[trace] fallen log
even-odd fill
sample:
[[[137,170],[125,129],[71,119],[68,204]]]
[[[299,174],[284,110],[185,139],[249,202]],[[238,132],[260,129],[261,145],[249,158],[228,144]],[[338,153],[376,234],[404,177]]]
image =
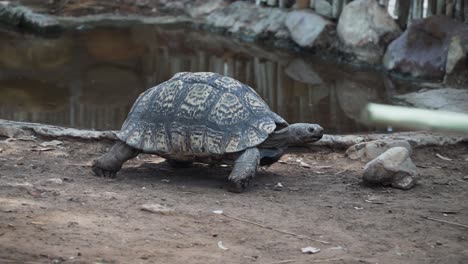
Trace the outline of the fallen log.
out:
[[[319,141],[310,145],[310,147],[317,146],[333,147],[339,149],[346,149],[351,146],[359,143],[377,140],[393,140],[400,139],[407,140],[413,147],[430,146],[430,145],[439,146],[451,145],[468,141],[468,138],[463,136],[437,133],[427,132],[396,132],[398,133],[386,134],[347,135],[326,135]],[[40,136],[56,138],[63,137],[76,138],[86,140],[96,140],[100,139],[117,140],[116,131],[100,131],[80,129],[62,127],[44,124],[13,121],[0,119],[0,136],[14,138],[32,136]]]
[[[92,139],[102,139],[117,140],[117,138],[114,131],[100,131],[69,128],[57,126],[35,123],[13,121],[0,119],[0,136],[14,138],[18,137],[33,136],[58,137],[66,137],[83,139],[87,140]]]

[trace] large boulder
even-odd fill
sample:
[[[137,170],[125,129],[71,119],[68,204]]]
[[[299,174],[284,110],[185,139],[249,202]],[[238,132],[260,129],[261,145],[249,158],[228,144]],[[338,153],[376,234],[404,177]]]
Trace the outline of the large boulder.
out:
[[[210,1],[203,3],[199,5],[196,5],[196,1],[193,1],[194,6],[190,6],[185,9],[187,9],[187,13],[193,18],[200,18],[209,14],[216,10],[221,8],[225,6],[226,2],[223,0],[213,0],[215,1]]]
[[[415,107],[428,109],[450,111],[455,112],[468,113],[468,91],[464,89],[442,88],[441,89],[423,90],[402,95],[398,95],[394,97],[397,101],[406,105]]]
[[[381,101],[379,97],[378,91],[375,85],[372,85],[372,80],[367,81],[357,80],[357,73],[356,76],[350,76],[346,74],[347,78],[338,78],[335,82],[336,99],[343,113],[349,118],[354,121],[358,123],[363,123],[362,116],[362,112],[368,103],[373,102],[377,102]]]
[[[261,38],[272,36],[279,38],[288,38],[289,34],[284,24],[288,11],[278,8],[266,8],[258,6],[253,3],[241,1],[237,1],[225,7],[218,9],[213,12],[206,17],[204,23],[209,26],[221,30],[226,31],[231,34],[238,36],[245,40],[254,40]]]
[[[394,40],[389,46],[384,57],[384,66],[388,70],[406,74],[413,77],[430,80],[442,80],[446,71],[449,46],[451,47],[450,58],[448,67],[451,72],[459,62],[467,66],[463,58],[466,58],[466,47],[468,47],[468,28],[465,24],[444,16],[432,16],[424,19],[414,21],[401,36]],[[463,46],[465,54],[460,54],[460,49],[462,49],[461,53],[463,53]],[[453,38],[459,38],[457,40],[452,41]]]
[[[399,35],[401,31],[394,20],[383,7],[378,4],[378,1],[372,0],[356,0],[346,5],[343,10],[338,22],[337,31],[339,39],[344,44],[343,51],[355,55],[356,59],[368,62],[374,64],[380,64],[383,55],[387,44]]]
[[[326,0],[315,0],[314,8],[315,12],[323,16],[332,18],[332,6],[330,2]]]
[[[311,65],[300,59],[296,59],[291,62],[287,66],[284,71],[290,78],[299,82],[304,83],[311,85],[320,85],[324,83],[319,74],[313,69]]]
[[[319,15],[313,12],[304,10],[298,11],[293,11],[288,14],[285,23],[286,26],[289,31],[292,38],[299,46],[304,47],[324,47],[328,46],[331,42],[334,31],[334,27],[333,23]]]
[[[19,28],[28,31],[36,33],[54,34],[58,34],[62,31],[62,27],[58,21],[53,17],[36,13],[26,7],[9,4],[9,1],[3,1],[0,4],[0,24],[4,24],[10,26]]]
[[[444,79],[444,83],[453,87],[458,87],[463,88],[468,87],[468,41],[463,42],[460,36],[456,36],[452,38],[448,48],[447,57],[446,68],[445,66],[446,73]]]
[[[392,187],[406,190],[412,188],[416,183],[417,169],[410,157],[410,153],[405,147],[395,147],[388,150],[376,158],[365,165],[363,175],[363,181],[368,184],[375,185],[392,186]]]

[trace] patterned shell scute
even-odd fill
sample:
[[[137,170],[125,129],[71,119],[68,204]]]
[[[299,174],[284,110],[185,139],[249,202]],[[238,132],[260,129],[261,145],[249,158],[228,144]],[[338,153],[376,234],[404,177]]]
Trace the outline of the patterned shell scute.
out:
[[[288,126],[286,122],[272,111],[253,89],[231,78],[216,73],[204,72],[195,73],[184,72],[176,74],[173,78],[146,91],[137,99],[117,136],[131,146],[147,153],[165,154],[187,156],[233,153],[241,151],[247,148],[259,145],[278,127]]]
[[[179,97],[184,88],[184,83],[179,80],[172,82],[167,82],[167,84],[162,86],[155,92],[155,96],[150,100],[154,105],[154,110],[151,111],[157,112],[161,114],[169,114],[177,109],[174,104],[174,100]]]
[[[224,93],[219,100],[211,110],[209,115],[208,120],[221,126],[231,125],[235,125],[240,123],[246,120],[250,116],[249,109],[244,106],[236,95],[231,93]]]
[[[191,86],[190,90],[182,103],[180,107],[177,115],[189,118],[201,119],[211,106],[218,92],[212,87],[206,84],[196,83]]]
[[[252,93],[248,93],[246,94],[245,94],[244,98],[248,105],[254,112],[259,113],[267,111],[271,111],[270,110],[266,104],[264,102],[257,94]]]
[[[244,85],[238,81],[229,77],[223,76],[221,77],[216,79],[214,82],[217,86],[223,87],[229,91],[234,93],[246,85]]]
[[[176,74],[175,74],[172,79],[179,79],[186,82],[197,83],[209,83],[211,79],[214,79],[219,78],[220,75],[216,73],[210,72],[193,72],[195,73],[187,72],[180,72]]]

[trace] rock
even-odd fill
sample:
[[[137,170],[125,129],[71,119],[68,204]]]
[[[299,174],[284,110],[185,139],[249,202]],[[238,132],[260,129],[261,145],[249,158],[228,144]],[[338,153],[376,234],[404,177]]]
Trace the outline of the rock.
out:
[[[362,123],[362,112],[366,106],[370,102],[376,102],[380,101],[379,95],[375,88],[372,84],[372,80],[361,81],[357,81],[356,77],[357,75],[349,78],[338,78],[335,82],[336,97],[340,107],[346,116],[358,123]],[[351,104],[348,102],[354,102]]]
[[[63,184],[63,180],[59,178],[51,178],[45,181],[47,182],[45,183],[50,184],[61,185]]]
[[[188,10],[189,15],[193,18],[198,18],[206,15],[211,13],[217,9],[221,8],[226,5],[224,0],[216,0],[214,1],[209,1],[205,3],[198,6],[196,6]]]
[[[36,33],[50,33],[55,34],[61,32],[62,28],[57,20],[49,16],[44,15],[35,13],[28,8],[20,6],[8,5],[0,5],[0,23],[30,31]]]
[[[368,161],[372,160],[376,158],[386,151],[391,148],[398,147],[402,147],[408,150],[410,156],[412,152],[412,148],[409,142],[405,140],[390,140],[386,141],[382,140],[377,140],[375,141],[365,142],[354,145],[347,149],[345,156],[351,159],[356,160]]]
[[[6,184],[6,186],[20,188],[28,189],[28,190],[33,188],[34,186],[34,185],[28,182],[24,182],[22,183],[12,183]]]
[[[0,153],[11,148],[7,141],[2,140],[1,142],[0,140]]]
[[[284,186],[283,187],[282,183],[278,182],[274,187],[275,192],[276,191],[280,191],[283,190]]]
[[[300,59],[295,59],[286,67],[285,72],[286,74],[294,80],[312,85],[319,85],[324,83],[322,79],[320,77],[314,70],[311,65],[308,64],[304,61]]]
[[[141,210],[150,212],[155,213],[166,215],[173,213],[175,211],[172,209],[167,207],[160,204],[144,204],[141,206]]]
[[[289,31],[292,38],[299,46],[304,47],[325,47],[329,46],[332,40],[331,36],[333,33],[333,23],[329,21],[317,14],[310,11],[300,10],[302,11],[293,11],[288,14],[285,21],[285,25]]]
[[[412,188],[416,183],[417,169],[409,156],[410,152],[404,147],[395,147],[389,149],[375,159],[365,165],[363,175],[363,180],[365,183],[374,185],[377,184],[385,186],[391,185],[392,187],[406,190]]]
[[[55,147],[63,144],[63,142],[58,140],[53,140],[51,141],[43,142],[39,144],[42,147]]]
[[[311,254],[315,254],[321,251],[319,250],[321,249],[314,247],[313,247],[307,246],[309,247],[301,248],[301,251],[304,253]]]
[[[401,31],[394,20],[383,7],[378,4],[378,1],[372,0],[358,0],[350,3],[345,6],[339,19],[337,29],[337,33],[340,40],[344,45],[344,52],[351,53],[359,60],[374,64],[380,64],[383,55],[387,44],[399,35]]]
[[[332,18],[332,6],[328,1],[324,0],[315,0],[315,4],[314,9],[316,13],[326,17]]]
[[[396,96],[393,98],[407,105],[412,106],[420,108],[449,111],[464,113],[468,113],[468,91],[465,89],[441,88],[443,89],[423,90],[416,92]]]
[[[401,36],[396,39],[389,45],[384,57],[383,62],[386,69],[419,78],[430,80],[442,80],[448,63],[449,69],[458,63],[453,60],[460,60],[463,56],[457,54],[459,49],[458,45],[467,47],[468,43],[468,27],[464,24],[451,19],[445,16],[431,16],[424,19],[414,21]],[[447,62],[447,56],[450,44],[452,45],[451,54],[451,59]],[[459,40],[453,39],[458,36]]]
[[[445,69],[446,73],[444,79],[444,83],[453,87],[457,87],[464,88],[468,86],[468,40],[466,43],[462,43],[460,36],[456,36],[452,38],[448,48],[447,59]]]
[[[288,13],[286,10],[275,8],[265,8],[257,6],[253,3],[241,1],[237,1],[224,8],[218,9],[205,18],[205,24],[241,37],[242,39],[252,41],[261,38],[265,38],[271,36],[286,38],[290,37],[285,26],[284,27],[284,22]]]

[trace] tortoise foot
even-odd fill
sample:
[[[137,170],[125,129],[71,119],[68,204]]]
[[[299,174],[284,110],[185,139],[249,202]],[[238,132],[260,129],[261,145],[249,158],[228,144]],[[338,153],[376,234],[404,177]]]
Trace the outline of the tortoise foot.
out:
[[[99,162],[95,161],[92,166],[92,170],[96,176],[100,177],[115,178],[117,172],[105,169],[99,166]]]
[[[245,179],[238,181],[229,181],[228,186],[227,184],[227,189],[229,192],[238,193],[242,193],[246,190],[250,183],[250,178],[246,179]]]

